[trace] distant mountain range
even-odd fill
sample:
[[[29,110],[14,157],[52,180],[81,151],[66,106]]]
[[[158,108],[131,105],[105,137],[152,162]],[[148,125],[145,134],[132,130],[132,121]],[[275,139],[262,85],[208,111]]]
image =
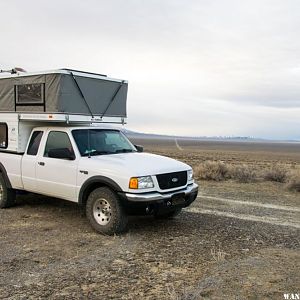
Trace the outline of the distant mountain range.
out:
[[[276,142],[300,142],[300,141],[296,140],[276,140],[257,138],[253,137],[239,136],[208,136],[210,137],[204,136],[182,136],[168,135],[156,134],[142,133],[126,129],[125,128],[121,130],[129,137],[135,139],[162,139],[166,140],[170,139],[175,140],[173,139],[182,140],[193,140],[206,141],[204,140],[213,141],[243,141],[248,142],[246,141],[253,142]]]

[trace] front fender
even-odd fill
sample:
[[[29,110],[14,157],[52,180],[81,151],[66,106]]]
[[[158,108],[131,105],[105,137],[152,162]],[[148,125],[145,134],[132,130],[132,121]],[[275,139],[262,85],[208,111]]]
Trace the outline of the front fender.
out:
[[[78,198],[78,202],[80,206],[86,203],[87,198],[91,191],[92,191],[98,186],[107,186],[117,193],[122,192],[121,188],[116,182],[109,178],[104,176],[93,176],[86,180],[81,187]]]

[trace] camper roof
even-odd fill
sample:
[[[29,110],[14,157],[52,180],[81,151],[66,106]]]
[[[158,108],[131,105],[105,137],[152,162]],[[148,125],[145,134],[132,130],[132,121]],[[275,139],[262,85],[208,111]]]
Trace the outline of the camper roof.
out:
[[[100,74],[69,69],[60,69],[51,71],[35,72],[30,73],[22,72],[18,72],[14,74],[1,73],[0,80],[0,112],[35,113],[66,114],[87,115],[93,117],[115,117],[123,119],[127,117],[126,109],[128,82],[125,80],[110,78],[105,75]]]
[[[63,74],[67,75],[71,73],[71,72],[76,76],[80,76],[90,78],[101,79],[111,81],[120,82],[125,81],[125,84],[129,82],[125,80],[108,77],[107,75],[96,73],[77,70],[65,68],[61,68],[63,69],[58,69],[42,71],[26,72],[19,72],[11,74],[12,73],[4,72],[0,72],[0,80],[6,78],[11,78],[22,77],[38,75],[57,74]]]

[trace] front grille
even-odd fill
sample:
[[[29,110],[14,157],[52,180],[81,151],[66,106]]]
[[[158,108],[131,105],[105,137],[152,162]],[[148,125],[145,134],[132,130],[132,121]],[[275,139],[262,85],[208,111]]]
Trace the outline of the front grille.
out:
[[[187,182],[187,171],[182,171],[184,172],[178,172],[162,174],[156,175],[157,179],[160,189],[164,190],[169,189],[185,186]]]

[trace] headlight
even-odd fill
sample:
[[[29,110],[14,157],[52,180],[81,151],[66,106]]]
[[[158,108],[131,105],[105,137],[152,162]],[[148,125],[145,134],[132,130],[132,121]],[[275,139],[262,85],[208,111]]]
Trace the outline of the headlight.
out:
[[[142,189],[153,188],[154,186],[154,184],[151,176],[145,176],[141,177],[133,177],[130,179],[129,186],[130,189]]]
[[[189,170],[188,172],[187,170],[187,175],[188,181],[193,181],[193,170]]]

